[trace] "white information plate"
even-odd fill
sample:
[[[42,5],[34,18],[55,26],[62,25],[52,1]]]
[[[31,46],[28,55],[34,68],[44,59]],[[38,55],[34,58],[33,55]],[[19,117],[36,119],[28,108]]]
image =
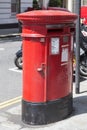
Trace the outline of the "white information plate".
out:
[[[51,38],[51,54],[54,55],[59,54],[59,38],[54,37],[56,38]]]
[[[62,53],[61,62],[67,62],[68,60],[68,48],[62,48]]]

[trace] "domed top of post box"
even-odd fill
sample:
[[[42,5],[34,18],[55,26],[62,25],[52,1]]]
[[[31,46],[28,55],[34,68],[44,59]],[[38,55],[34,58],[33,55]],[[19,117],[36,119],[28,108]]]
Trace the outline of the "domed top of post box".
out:
[[[77,15],[73,13],[67,11],[55,10],[57,11],[53,10],[34,10],[36,11],[31,11],[19,14],[17,14],[17,18],[21,21],[24,22],[24,21],[34,24],[50,24],[65,23],[70,23],[74,22],[77,18]]]

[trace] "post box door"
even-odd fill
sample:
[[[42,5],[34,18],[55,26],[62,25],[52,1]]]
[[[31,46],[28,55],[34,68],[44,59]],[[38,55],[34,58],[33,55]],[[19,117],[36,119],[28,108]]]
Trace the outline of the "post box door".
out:
[[[48,47],[48,58],[47,65],[48,63],[47,68],[48,66],[47,71],[47,100],[54,100],[68,95],[71,91],[71,88],[72,84],[71,86],[72,81],[71,83],[72,77],[72,57],[70,51],[71,53],[71,39],[69,34],[66,34],[66,37],[65,35],[57,36],[53,36],[49,38],[48,39],[49,46]]]
[[[45,72],[45,47],[46,47],[44,43],[41,41],[40,43],[41,38],[26,38],[25,40],[24,38],[23,45],[23,52],[24,50],[23,59],[24,64],[23,69],[23,74],[24,72],[23,77],[23,98],[27,101],[29,100],[31,102],[42,102],[46,101],[45,86],[45,80],[46,82],[45,77],[46,79]]]

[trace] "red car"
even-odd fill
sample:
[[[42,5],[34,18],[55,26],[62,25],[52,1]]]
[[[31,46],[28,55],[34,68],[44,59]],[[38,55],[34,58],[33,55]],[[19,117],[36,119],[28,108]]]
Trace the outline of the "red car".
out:
[[[81,18],[85,18],[84,24],[86,24],[87,26],[87,6],[81,6]]]

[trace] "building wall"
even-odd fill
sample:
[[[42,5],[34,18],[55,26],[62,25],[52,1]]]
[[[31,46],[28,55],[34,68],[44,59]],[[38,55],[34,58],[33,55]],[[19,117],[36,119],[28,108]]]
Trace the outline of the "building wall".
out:
[[[43,8],[47,8],[48,6],[49,0],[43,0]]]
[[[9,17],[13,23],[13,18],[11,18],[11,9],[10,0],[0,0],[0,24],[4,23],[2,24],[7,23],[9,23]]]
[[[81,0],[82,4],[83,5],[87,5],[87,0]]]
[[[74,10],[73,9],[73,5],[72,7],[73,3],[73,0],[66,0],[66,8],[70,11]]]
[[[11,12],[11,0],[0,0],[0,25],[3,24],[10,24],[17,23],[18,22],[16,18],[16,15],[12,15]],[[32,1],[34,0],[21,0],[21,12],[25,12],[23,11],[28,7],[32,7]]]
[[[21,6],[20,4],[21,8],[21,12],[24,12],[27,8],[28,7],[32,7],[33,5],[33,0],[21,0]]]

